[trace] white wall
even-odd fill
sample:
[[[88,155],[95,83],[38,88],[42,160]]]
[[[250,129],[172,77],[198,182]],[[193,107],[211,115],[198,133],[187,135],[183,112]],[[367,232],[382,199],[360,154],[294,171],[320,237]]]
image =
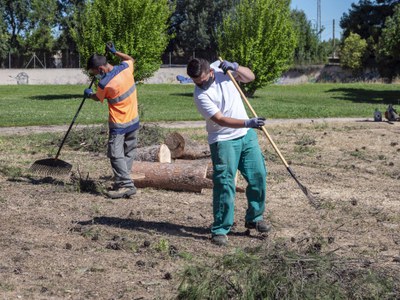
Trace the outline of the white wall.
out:
[[[85,85],[90,83],[87,76],[84,74],[82,69],[61,69],[0,69],[0,85],[14,85],[18,84],[18,81],[23,82],[23,72],[28,76],[28,84],[36,85],[45,84],[81,84]],[[161,68],[156,72],[154,76],[146,80],[145,83],[179,83],[176,79],[177,75],[187,76],[185,67],[178,67],[176,68]]]
[[[28,84],[36,85],[39,84],[85,84],[90,83],[87,76],[83,73],[82,69],[65,69],[59,68],[61,69],[0,69],[0,85],[14,85],[18,84],[18,80],[23,83],[23,73],[27,74],[28,78]]]

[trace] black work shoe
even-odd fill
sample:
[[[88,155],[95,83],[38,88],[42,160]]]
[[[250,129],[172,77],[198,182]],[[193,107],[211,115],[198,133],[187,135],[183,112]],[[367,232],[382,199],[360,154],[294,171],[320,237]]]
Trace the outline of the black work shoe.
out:
[[[225,235],[213,235],[211,240],[213,244],[215,244],[219,246],[226,246],[228,243],[228,237]]]
[[[245,227],[249,229],[255,229],[259,232],[261,233],[265,233],[271,230],[271,226],[267,224],[267,222],[263,220],[259,220],[261,221],[251,222],[245,222]]]
[[[105,193],[107,197],[111,198],[112,199],[124,198],[128,198],[133,195],[137,193],[136,187],[123,187],[115,190],[112,190]]]

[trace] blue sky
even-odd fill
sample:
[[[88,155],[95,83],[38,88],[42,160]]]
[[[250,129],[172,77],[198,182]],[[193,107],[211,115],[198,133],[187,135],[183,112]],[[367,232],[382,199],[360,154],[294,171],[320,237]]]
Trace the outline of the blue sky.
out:
[[[339,23],[343,13],[348,13],[352,3],[358,3],[358,0],[321,0],[321,25],[325,27],[325,30],[321,34],[321,40],[327,40],[333,37],[333,19],[335,19],[335,37],[340,39],[341,35],[341,29]],[[292,9],[303,10],[307,16],[308,20],[315,26],[317,18],[317,0],[291,0],[291,5]]]

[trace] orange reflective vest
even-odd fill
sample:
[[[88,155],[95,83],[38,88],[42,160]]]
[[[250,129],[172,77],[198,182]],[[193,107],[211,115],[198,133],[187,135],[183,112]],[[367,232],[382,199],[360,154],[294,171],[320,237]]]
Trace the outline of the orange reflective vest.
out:
[[[121,65],[114,66],[112,70],[104,75],[99,82],[96,95],[102,103],[107,98],[109,110],[109,122],[110,134],[123,134],[135,130],[139,128],[139,122],[137,96],[136,86],[133,74],[134,68],[132,60],[122,61]]]

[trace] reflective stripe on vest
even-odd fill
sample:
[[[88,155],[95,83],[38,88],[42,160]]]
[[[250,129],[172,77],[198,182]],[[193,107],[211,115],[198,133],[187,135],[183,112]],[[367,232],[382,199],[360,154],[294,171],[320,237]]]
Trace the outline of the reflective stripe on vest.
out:
[[[120,96],[112,99],[107,100],[110,105],[118,103],[122,101],[128,97],[134,92],[136,88],[136,84],[134,84],[129,90]]]
[[[137,117],[132,120],[126,123],[117,123],[109,122],[109,127],[110,129],[125,128],[129,127],[134,124],[139,122],[139,117]]]

